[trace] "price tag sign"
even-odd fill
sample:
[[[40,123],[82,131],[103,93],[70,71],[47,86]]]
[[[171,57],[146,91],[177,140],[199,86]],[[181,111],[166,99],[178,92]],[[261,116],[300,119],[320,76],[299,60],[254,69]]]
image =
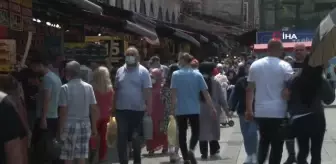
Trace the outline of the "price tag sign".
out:
[[[111,39],[110,45],[111,49],[110,50],[110,58],[112,63],[117,63],[121,62],[124,58],[123,53],[124,55],[124,41],[120,39],[113,39],[112,41]]]
[[[0,25],[7,26],[9,26],[9,14],[8,10],[0,9]]]
[[[23,22],[21,14],[13,13],[15,12],[10,12],[10,28],[13,30],[22,31],[23,29]]]

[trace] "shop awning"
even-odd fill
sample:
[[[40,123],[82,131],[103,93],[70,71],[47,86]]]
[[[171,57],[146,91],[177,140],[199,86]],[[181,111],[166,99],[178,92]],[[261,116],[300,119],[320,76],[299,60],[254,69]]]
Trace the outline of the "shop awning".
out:
[[[141,36],[146,37],[152,40],[157,40],[157,35],[154,29],[151,30],[141,25],[137,24],[130,19],[123,18],[114,16],[99,14],[85,10],[79,8],[72,3],[69,3],[57,1],[50,1],[43,3],[40,2],[36,4],[34,2],[34,10],[38,10],[40,15],[42,9],[44,13],[47,12],[51,15],[58,15],[63,22],[65,19],[69,20],[65,23],[80,23],[97,26],[104,26],[120,32],[130,33]]]
[[[192,36],[181,30],[161,24],[160,26],[159,23],[156,27],[156,31],[159,36],[162,37],[173,37],[171,38],[182,40],[193,44],[194,45],[198,47],[200,47],[200,42],[198,41]]]
[[[238,42],[242,45],[249,46],[254,45],[256,42],[256,36],[257,30],[255,29],[244,33],[240,35],[235,37]]]
[[[100,14],[103,12],[103,9],[98,5],[88,0],[66,0],[69,1],[69,2],[74,4],[80,8],[84,9],[93,13]]]
[[[296,44],[304,44],[308,49],[312,47],[311,46],[312,42],[289,42],[287,43],[283,43],[283,46],[285,50],[290,51],[288,50],[293,50]],[[267,50],[267,46],[269,45],[265,44],[254,44],[253,48],[255,52],[263,52]]]
[[[103,15],[115,17],[123,20],[127,20],[128,22],[133,23],[132,28],[133,26],[134,25],[140,27],[142,27],[142,31],[146,33],[150,32],[152,36],[153,37],[148,37],[146,38],[152,40],[148,43],[155,42],[158,40],[158,37],[153,35],[154,33],[156,36],[155,26],[155,22],[152,21],[141,15],[137,13],[132,11],[126,10],[113,6],[108,5],[103,3],[98,3],[103,9]]]

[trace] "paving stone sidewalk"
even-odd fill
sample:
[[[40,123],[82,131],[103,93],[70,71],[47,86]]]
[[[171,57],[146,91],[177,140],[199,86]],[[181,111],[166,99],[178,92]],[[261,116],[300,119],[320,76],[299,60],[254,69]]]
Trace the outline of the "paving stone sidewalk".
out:
[[[327,122],[327,130],[325,135],[324,142],[322,150],[322,164],[336,164],[336,120],[334,119],[336,114],[336,108],[328,108],[325,110]],[[244,160],[245,160],[246,156],[244,148],[242,144],[239,150],[238,156],[231,157],[233,158],[233,163],[227,163],[229,164],[243,164]],[[287,150],[284,145],[282,163],[287,159],[288,155]],[[231,152],[231,153],[236,155],[238,153],[236,152]],[[308,162],[310,159],[310,157],[308,157]],[[298,150],[297,146],[295,150]],[[231,150],[227,150],[226,152],[227,152]],[[310,127],[305,127],[308,128]]]
[[[198,145],[195,154],[198,159],[198,164],[242,164],[246,156],[245,153],[242,136],[240,131],[239,122],[237,118],[233,118],[236,124],[234,127],[227,127],[221,129],[221,138],[220,142],[221,150],[221,160],[215,160],[201,161],[200,156],[199,148]],[[323,164],[336,164],[336,119],[333,118],[336,116],[336,108],[327,108],[326,110],[327,128],[322,153]],[[167,156],[157,155],[153,157],[148,157],[145,149],[143,149],[143,153],[142,163],[147,164],[169,164],[169,159]],[[118,163],[117,154],[116,149],[109,149],[109,162],[106,164],[114,164]],[[287,151],[284,146],[283,157],[283,162],[288,157]],[[190,130],[187,134],[190,135]]]

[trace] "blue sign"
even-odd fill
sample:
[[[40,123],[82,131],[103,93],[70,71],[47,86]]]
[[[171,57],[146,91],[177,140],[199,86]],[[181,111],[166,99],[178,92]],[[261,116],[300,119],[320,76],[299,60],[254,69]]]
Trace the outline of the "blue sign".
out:
[[[315,32],[313,31],[275,31],[271,32],[257,32],[256,41],[257,44],[266,44],[272,39],[278,39],[282,41],[283,42],[305,42],[312,41],[315,34]]]

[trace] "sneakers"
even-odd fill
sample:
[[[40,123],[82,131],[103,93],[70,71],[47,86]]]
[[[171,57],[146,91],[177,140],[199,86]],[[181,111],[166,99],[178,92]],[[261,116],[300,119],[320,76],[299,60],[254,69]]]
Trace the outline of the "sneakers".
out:
[[[207,160],[208,156],[204,154],[202,155],[201,156],[202,161],[203,160]]]
[[[257,164],[257,155],[256,154],[252,154],[252,155],[247,156],[244,162],[244,164]]]
[[[252,155],[248,155],[245,160],[243,164],[252,164]]]
[[[257,155],[256,154],[252,154],[252,164],[257,164],[258,158],[257,160]]]
[[[180,161],[181,157],[182,158],[179,154],[174,153],[170,155],[170,163],[178,163],[176,162]]]
[[[209,157],[213,160],[221,160],[222,158],[220,155],[220,153],[217,153],[212,155]]]
[[[293,164],[297,162],[295,156],[289,156],[285,162],[284,164]]]
[[[188,158],[191,164],[197,164],[197,160],[196,159],[193,151],[189,151],[188,154]]]

